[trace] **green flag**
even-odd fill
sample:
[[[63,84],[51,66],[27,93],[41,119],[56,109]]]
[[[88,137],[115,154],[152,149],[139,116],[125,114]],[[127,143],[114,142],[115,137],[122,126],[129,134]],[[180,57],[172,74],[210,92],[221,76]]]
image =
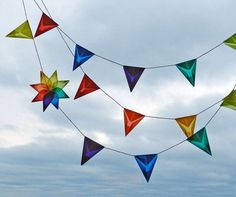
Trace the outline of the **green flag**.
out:
[[[222,102],[221,106],[226,107],[231,109],[236,110],[236,90],[233,90],[230,94],[223,99],[223,104]]]
[[[236,34],[233,35],[224,41],[224,44],[234,49],[236,49]]]
[[[5,36],[8,37],[20,38],[29,39],[33,39],[32,31],[31,30],[28,20],[27,20],[19,26],[7,35]]]
[[[187,139],[188,141],[200,149],[204,151],[210,155],[212,155],[208,139],[206,129],[205,127],[203,128]]]
[[[176,65],[177,67],[181,72],[188,80],[192,85],[193,86],[195,86],[195,82],[196,66],[197,61],[198,60],[195,59],[191,60],[177,64]]]

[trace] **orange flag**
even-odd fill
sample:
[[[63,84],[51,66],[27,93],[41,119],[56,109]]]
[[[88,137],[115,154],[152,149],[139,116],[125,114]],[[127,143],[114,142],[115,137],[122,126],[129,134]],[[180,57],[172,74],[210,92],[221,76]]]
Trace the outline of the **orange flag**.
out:
[[[177,118],[175,119],[182,130],[188,138],[192,136],[194,132],[196,120],[197,116],[195,115],[191,115],[193,116],[189,116]]]
[[[125,131],[125,136],[127,136],[133,128],[137,126],[137,125],[145,116],[136,112],[129,110],[125,108],[124,109],[124,115]]]

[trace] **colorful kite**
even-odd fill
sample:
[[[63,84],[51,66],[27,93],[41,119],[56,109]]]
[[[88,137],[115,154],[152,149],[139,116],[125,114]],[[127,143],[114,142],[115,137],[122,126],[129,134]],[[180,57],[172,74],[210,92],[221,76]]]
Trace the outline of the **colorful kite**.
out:
[[[224,41],[224,44],[234,49],[236,49],[236,34],[233,35]]]
[[[223,99],[223,104],[222,102],[221,106],[226,107],[231,109],[236,110],[236,90],[233,90],[230,94]]]
[[[69,97],[63,90],[63,89],[67,84],[69,81],[70,80],[66,80],[58,81],[57,72],[56,70],[53,74],[52,74],[50,78],[45,75],[43,71],[41,71],[40,74],[40,83],[31,85],[31,87],[35,89],[38,93],[36,97],[32,100],[32,102],[36,102],[43,101],[43,111],[45,111],[51,102],[58,110],[59,106],[59,99],[65,98],[69,98]]]
[[[196,121],[196,117],[198,116],[194,115],[191,115],[193,116],[190,116],[178,118],[175,119],[182,130],[187,137],[191,137],[193,135],[195,127]]]
[[[31,30],[28,20],[27,20],[19,26],[7,35],[5,36],[7,37],[20,38],[29,39],[33,39],[32,31]]]

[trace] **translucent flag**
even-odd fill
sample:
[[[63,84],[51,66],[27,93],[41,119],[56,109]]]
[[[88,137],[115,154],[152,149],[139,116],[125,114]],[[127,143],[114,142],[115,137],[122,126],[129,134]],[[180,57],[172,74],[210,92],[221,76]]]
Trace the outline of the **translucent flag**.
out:
[[[67,84],[69,81],[70,80],[65,80],[59,81],[57,75],[57,71],[54,72],[50,78],[41,71],[40,74],[40,83],[38,84],[32,84],[31,87],[35,89],[38,93],[36,96],[32,101],[32,102],[36,102],[43,101],[43,111],[45,111],[51,102],[51,104],[58,109],[59,107],[59,99],[65,98],[69,98],[69,97],[63,90],[63,89]]]
[[[75,50],[74,62],[73,67],[73,72],[76,69],[85,62],[89,59],[95,54],[90,51],[82,47],[77,44]]]
[[[224,41],[224,44],[234,49],[236,49],[236,34],[233,35]]]
[[[196,118],[197,116],[195,115],[191,115],[193,116],[190,116],[178,118],[175,119],[180,127],[187,137],[191,137],[193,135],[195,127],[196,122]]]
[[[81,82],[76,94],[74,99],[76,99],[90,93],[99,89],[99,87],[85,74]]]
[[[135,86],[142,74],[145,68],[139,67],[123,66],[123,67],[126,77],[130,90],[131,93],[132,91],[133,90]]]
[[[146,155],[137,155],[136,154],[135,159],[139,166],[147,182],[149,182],[149,180],[150,178],[158,156],[157,154],[148,154]]]
[[[209,143],[207,134],[206,129],[205,127],[203,128],[197,132],[192,136],[187,139],[188,141],[200,149],[204,151],[210,155],[212,155]]]
[[[125,131],[125,136],[126,136],[130,133],[132,129],[135,129],[133,128],[137,126],[137,125],[145,116],[136,112],[126,109],[124,109],[124,115]]]
[[[192,85],[193,86],[195,86],[195,80],[196,70],[196,66],[197,60],[195,59],[187,61],[186,62],[180,63],[176,65],[177,67],[181,72],[188,80]]]
[[[33,39],[32,31],[31,30],[28,20],[27,20],[19,26],[7,35],[5,36],[8,37],[20,38],[29,39]]]
[[[58,26],[59,25],[48,16],[44,13],[42,15],[39,23],[34,37],[36,37],[54,28]]]
[[[236,110],[236,90],[233,90],[230,94],[223,99],[223,104],[222,102],[221,106],[226,107],[231,109]]]
[[[87,137],[84,137],[84,142],[82,155],[81,164],[82,166],[85,163],[90,159],[104,148],[105,147],[92,140]]]

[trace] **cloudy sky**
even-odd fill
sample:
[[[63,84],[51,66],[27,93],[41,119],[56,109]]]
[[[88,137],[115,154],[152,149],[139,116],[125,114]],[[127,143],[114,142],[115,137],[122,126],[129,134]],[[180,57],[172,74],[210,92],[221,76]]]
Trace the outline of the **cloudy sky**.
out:
[[[20,0],[0,1],[0,38],[1,70],[0,85],[1,97],[0,101],[1,113],[0,136],[0,196],[7,197],[91,196],[183,196],[225,196],[236,196],[236,179],[235,128],[236,114],[233,110],[222,108],[207,129],[213,157],[211,157],[187,142],[161,155],[158,159],[149,183],[147,184],[134,158],[104,150],[83,166],[80,166],[83,139],[63,115],[51,105],[44,113],[42,109],[42,103],[30,103],[36,93],[29,85],[39,82],[39,66],[32,40],[11,39],[3,37],[25,20],[22,4]],[[148,67],[176,63],[194,58],[218,44],[236,32],[235,23],[235,0],[194,0],[190,1],[184,0],[143,0],[115,1],[101,0],[97,2],[90,0],[61,0],[53,1],[45,0],[55,21],[59,23],[61,28],[70,35],[76,42],[100,55],[107,57],[128,65]],[[157,116],[178,117],[194,114],[209,106],[229,93],[236,81],[236,51],[226,46],[222,46],[198,60],[196,80],[196,87],[192,87],[179,71],[175,67],[145,71],[131,95],[122,68],[95,57],[82,66],[94,81],[127,108],[150,115]],[[129,136],[124,137],[123,114],[122,109],[100,91],[75,100],[73,98],[83,75],[79,69],[72,72],[73,59],[55,29],[36,39],[45,72],[48,76],[57,69],[60,79],[71,80],[65,90],[71,98],[60,102],[61,107],[87,136],[106,146],[134,154],[156,153],[184,139],[184,135],[174,121],[151,119],[145,118]],[[32,0],[25,0],[31,26],[35,32],[41,13]],[[196,129],[201,129],[217,108],[217,106],[198,117]],[[69,41],[70,47],[74,50],[74,44]]]

